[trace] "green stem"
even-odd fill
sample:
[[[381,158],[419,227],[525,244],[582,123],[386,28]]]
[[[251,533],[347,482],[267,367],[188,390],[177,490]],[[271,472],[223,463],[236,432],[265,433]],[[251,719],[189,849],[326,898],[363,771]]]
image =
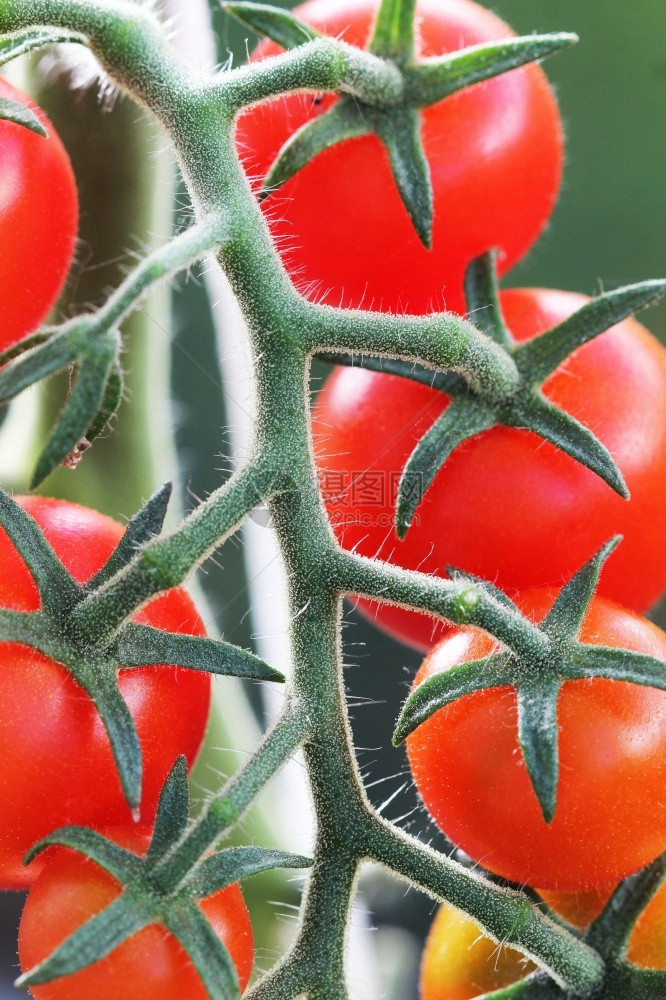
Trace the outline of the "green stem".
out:
[[[176,885],[186,862],[206,850],[249,803],[260,786],[301,741],[317,820],[316,863],[306,896],[300,933],[285,964],[253,993],[262,1000],[307,994],[313,1000],[343,999],[345,934],[358,866],[365,858],[377,860],[437,897],[451,899],[499,939],[511,939],[576,995],[591,991],[603,974],[601,958],[573,935],[548,920],[524,897],[494,887],[379,820],[367,800],[355,757],[344,692],[340,638],[341,592],[367,593],[486,628],[511,647],[543,654],[543,641],[506,606],[475,583],[444,581],[399,571],[337,551],[319,492],[310,438],[307,381],[310,354],[319,349],[363,351],[413,359],[438,368],[456,368],[481,392],[494,398],[511,392],[517,382],[517,370],[497,346],[461,320],[445,315],[418,319],[343,312],[307,304],[297,295],[277,255],[265,221],[240,166],[233,143],[232,116],[242,102],[272,93],[298,85],[353,89],[367,100],[395,83],[391,73],[333,42],[312,43],[259,69],[236,71],[202,86],[177,59],[154,19],[143,10],[109,0],[4,0],[0,8],[0,31],[47,23],[81,31],[116,80],[150,108],[172,137],[200,219],[223,208],[231,225],[218,255],[249,326],[258,393],[257,447],[253,461],[201,505],[175,532],[148,543],[129,566],[81,604],[72,616],[80,636],[108,637],[148,598],[183,581],[263,498],[268,501],[288,575],[295,671],[290,699],[304,728],[275,727],[254,756],[164,864],[161,876]]]
[[[541,913],[521,894],[502,889],[479,877],[475,877],[455,862],[443,857],[382,820],[375,820],[368,828],[368,855],[438,898],[447,900],[471,916],[497,941],[514,944],[546,969],[555,981],[565,986],[577,996],[588,994],[599,982],[603,973],[603,962],[594,950],[576,939],[563,927],[554,923]]]
[[[460,625],[471,624],[483,629],[522,656],[536,663],[541,663],[551,650],[548,637],[535,625],[521,615],[486,592],[480,584],[447,580],[417,572],[406,570],[338,549],[331,558],[331,575],[342,592],[368,597],[410,608],[415,608]]]
[[[182,522],[176,531],[158,538],[144,546],[131,564],[115,576],[100,590],[83,601],[72,614],[72,630],[82,636],[111,639],[119,627],[139,607],[152,597],[165,590],[183,584],[195,567],[201,564],[240,525],[253,509],[267,498],[276,476],[258,461],[238,472]]]
[[[273,725],[249,760],[212,800],[178,847],[156,868],[155,878],[161,888],[175,888],[190,872],[195,861],[206,853],[229,827],[238,821],[268,781],[291,756],[306,736],[309,724],[305,713],[294,703],[288,705]]]

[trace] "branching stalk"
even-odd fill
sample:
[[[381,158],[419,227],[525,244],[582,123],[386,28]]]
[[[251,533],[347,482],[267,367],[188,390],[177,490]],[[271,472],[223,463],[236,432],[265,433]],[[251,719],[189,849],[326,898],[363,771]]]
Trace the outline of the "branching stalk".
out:
[[[541,662],[549,640],[488,588],[471,579],[439,580],[364,559],[337,549],[320,497],[310,438],[307,380],[311,355],[317,351],[359,352],[413,361],[439,372],[458,372],[480,396],[492,400],[509,396],[519,381],[517,367],[503,348],[462,319],[445,314],[419,318],[336,310],[306,303],[292,287],[240,165],[233,142],[233,118],[241,108],[267,97],[297,89],[335,90],[389,110],[401,97],[404,79],[396,64],[329,39],[315,39],[271,60],[201,81],[176,55],[158,21],[143,8],[112,0],[1,0],[0,33],[50,27],[76,33],[89,44],[116,84],[146,106],[172,139],[200,222],[138,269],[100,311],[105,322],[118,322],[151,281],[214,247],[248,323],[259,399],[256,449],[248,464],[169,534],[147,541],[132,559],[73,609],[70,626],[77,637],[111,642],[119,627],[149,598],[184,581],[260,503],[267,501],[289,576],[295,673],[284,714],[245,766],[212,801],[201,819],[163,859],[153,875],[162,887],[178,886],[193,864],[236,821],[271,774],[302,744],[317,819],[315,865],[305,896],[300,930],[289,956],[250,993],[252,1000],[285,1000],[305,994],[312,1000],[340,1000],[347,996],[344,973],[346,927],[360,863],[370,859],[467,912],[493,937],[515,943],[573,996],[590,996],[605,973],[599,953],[533,907],[528,897],[490,884],[382,821],[367,800],[355,758],[344,693],[340,645],[341,597],[355,592],[434,613],[454,622],[478,624],[510,649]],[[385,3],[377,37],[379,50],[410,54],[409,5]]]

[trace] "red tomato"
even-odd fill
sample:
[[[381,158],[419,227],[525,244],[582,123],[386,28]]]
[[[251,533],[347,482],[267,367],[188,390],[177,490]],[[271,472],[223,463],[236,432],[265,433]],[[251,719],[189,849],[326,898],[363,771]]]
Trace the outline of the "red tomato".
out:
[[[57,827],[71,823],[96,826],[133,823],[125,802],[106,733],[94,704],[62,666],[29,647],[12,643],[1,643],[0,686],[0,888],[30,886],[39,872],[40,860],[25,870],[21,860],[31,844]],[[143,754],[143,791],[141,822],[151,824],[162,785],[176,757],[183,752],[191,766],[202,742],[210,703],[210,676],[193,670],[152,666],[120,671],[119,686],[137,727]],[[121,525],[93,510],[64,501],[37,497],[22,497],[18,501],[37,520],[56,553],[79,582],[87,580],[105,563],[124,531]],[[0,607],[31,611],[40,607],[34,580],[4,532],[0,530]],[[197,635],[205,634],[204,626],[189,596],[180,588],[160,596],[134,617],[135,621],[166,630]]]
[[[526,770],[518,742],[516,696],[512,688],[498,688],[469,695],[435,713],[406,740],[413,778],[427,809],[447,836],[470,856],[501,876],[530,885],[570,891],[606,886],[642,868],[666,849],[666,692],[627,683],[596,678],[592,680],[564,682],[558,703],[560,774],[556,812],[553,822],[546,825]],[[603,598],[593,598],[581,629],[582,642],[629,649],[666,660],[666,635],[655,625]],[[415,687],[436,672],[488,655],[496,643],[481,631],[469,628],[456,631],[432,650],[416,675]],[[554,593],[543,588],[519,595],[519,607],[532,618],[541,621],[554,600]]]
[[[625,539],[604,569],[598,592],[636,611],[645,612],[666,589],[666,351],[640,324],[630,318],[575,352],[545,384],[546,395],[593,431],[613,455],[631,491],[631,501],[622,500],[597,476],[529,431],[497,426],[456,448],[432,483],[404,541],[398,540],[393,527],[397,481],[416,443],[450,403],[446,395],[407,379],[355,368],[338,369],[330,376],[313,410],[313,430],[324,498],[337,535],[345,547],[410,568],[445,577],[447,564],[473,572],[509,591],[563,583],[611,536],[620,532]],[[517,341],[526,341],[569,316],[589,299],[576,294],[542,289],[515,289],[500,293],[506,318]],[[361,603],[388,632],[424,650],[448,631],[434,619],[401,608]]]
[[[469,1000],[512,984],[527,975],[534,967],[517,950],[498,944],[481,932],[479,928],[469,917],[444,904],[438,912],[429,934],[422,958],[420,986],[420,1000]],[[666,884],[652,899],[638,920],[630,938],[628,952],[629,961],[641,968],[666,970]],[[611,890],[594,890],[586,894],[542,893],[554,910],[577,927],[584,929],[600,912]]]
[[[510,947],[498,944],[484,934],[472,919],[445,903],[438,911],[428,936],[421,963],[420,987],[420,1000],[469,1000],[512,984],[534,971],[535,967],[523,954]]]
[[[48,132],[46,139],[19,125],[0,119],[0,296],[0,351],[9,346],[37,327],[52,307],[61,289],[72,260],[78,224],[78,202],[75,181],[67,154],[56,132],[44,113],[28,97],[0,78],[0,96],[28,106],[38,116]]]
[[[501,252],[500,268],[504,272],[526,253],[547,222],[558,194],[562,168],[562,129],[556,101],[541,67],[531,65],[478,85],[423,110],[422,137],[431,172],[434,197],[433,250],[427,251],[419,240],[398,193],[389,168],[386,150],[374,135],[346,141],[318,156],[262,205],[288,270],[306,295],[334,305],[420,313],[443,309],[464,312],[462,289],[465,266],[474,257],[496,246]],[[327,94],[319,104],[310,95],[296,94],[251,108],[239,119],[236,142],[248,175],[258,188],[284,142],[304,123],[330,108],[336,98]],[[420,57],[429,57],[513,35],[505,23],[470,0],[420,0],[417,12]],[[367,44],[378,6],[377,0],[310,0],[294,12],[320,31],[362,48]],[[262,42],[252,57],[259,60],[280,50],[274,43]]]
[[[125,941],[105,958],[73,975],[44,985],[30,987],[31,995],[37,1000],[127,1000],[207,1000],[208,995],[188,957],[178,942],[162,925],[149,925]],[[26,972],[45,958],[68,936],[88,919],[109,905],[120,893],[120,884],[95,863],[70,850],[60,849],[50,856],[42,873],[29,893],[21,919],[18,944],[21,968]],[[242,990],[248,984],[253,962],[253,938],[249,915],[239,885],[234,883],[199,903],[217,935],[226,945],[236,968]],[[135,849],[139,845],[127,844],[127,838],[114,838]]]

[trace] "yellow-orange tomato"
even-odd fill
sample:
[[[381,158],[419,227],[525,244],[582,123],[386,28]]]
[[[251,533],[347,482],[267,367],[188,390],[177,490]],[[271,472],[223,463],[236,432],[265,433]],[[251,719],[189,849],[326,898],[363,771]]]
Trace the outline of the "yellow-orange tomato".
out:
[[[467,916],[446,904],[440,907],[428,937],[421,966],[420,993],[422,1000],[468,1000],[514,983],[534,970],[534,966],[518,950],[498,944],[482,933],[478,926]]]

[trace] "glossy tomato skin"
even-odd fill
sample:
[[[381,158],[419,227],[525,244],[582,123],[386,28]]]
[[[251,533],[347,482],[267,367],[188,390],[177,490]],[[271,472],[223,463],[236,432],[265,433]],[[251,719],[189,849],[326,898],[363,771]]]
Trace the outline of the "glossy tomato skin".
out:
[[[437,712],[407,739],[408,758],[416,786],[430,814],[451,840],[490,870],[521,884],[570,891],[606,886],[644,867],[666,848],[666,692],[627,683],[598,679],[564,682],[558,700],[560,775],[555,818],[546,825],[518,748],[516,695],[512,688],[498,688],[469,695]],[[580,634],[583,642],[635,650],[666,660],[666,635],[656,625],[602,598],[593,598]],[[483,657],[493,649],[494,641],[480,631],[468,628],[457,631],[432,650],[417,673],[415,685],[455,664]],[[542,588],[519,595],[518,606],[536,621],[543,619],[556,593]]]
[[[624,541],[604,568],[598,592],[636,611],[645,612],[666,588],[666,351],[636,320],[628,319],[575,352],[544,385],[548,397],[594,432],[613,455],[631,491],[631,501],[622,500],[597,476],[529,431],[498,426],[464,443],[453,452],[429,488],[404,541],[399,541],[393,527],[397,480],[417,442],[450,403],[446,395],[404,378],[354,368],[336,369],[325,384],[313,411],[313,433],[323,492],[337,536],[345,547],[410,568],[445,577],[447,565],[457,566],[493,581],[508,592],[564,582],[612,535],[622,533]],[[526,341],[569,316],[589,300],[577,294],[543,289],[503,290],[500,302],[516,340]],[[426,650],[447,632],[447,626],[412,611],[360,602],[384,628],[409,643]]]
[[[72,260],[78,224],[78,201],[75,181],[67,154],[56,132],[44,113],[25,95],[0,78],[0,98],[7,98],[30,107],[38,116],[48,132],[46,139],[15,123],[0,121],[0,320],[0,350],[4,349],[35,329],[51,309],[63,284]]]
[[[39,859],[26,870],[21,860],[30,846],[51,830],[69,823],[88,825],[132,824],[131,814],[123,796],[106,733],[92,701],[58,663],[29,648],[15,643],[1,643],[0,652],[0,882],[2,889],[30,886],[40,871]],[[192,766],[203,739],[210,703],[210,676],[193,670],[153,666],[120,671],[119,688],[133,716],[142,747],[143,765],[142,823],[151,824],[161,787],[176,757],[183,752]],[[36,519],[57,554],[79,582],[87,580],[105,563],[122,535],[123,526],[93,510],[64,501],[38,497],[22,497],[18,501]],[[205,628],[189,596],[181,588],[155,598],[133,620],[161,629],[196,635],[205,635]],[[39,608],[38,594],[32,578],[4,532],[0,530],[0,607],[29,611]]]
[[[421,313],[444,309],[464,312],[462,289],[465,267],[472,258],[493,247],[501,249],[500,266],[503,273],[528,251],[550,216],[559,189],[562,167],[562,129],[556,102],[543,70],[534,64],[473,87],[424,110],[422,117],[422,138],[431,170],[434,199],[433,249],[428,252],[420,242],[394,185],[385,149],[374,135],[346,141],[319,155],[262,205],[287,267],[303,293],[333,305]],[[252,108],[238,120],[237,145],[249,178],[258,188],[283,144],[302,124],[329,109],[336,98],[327,95],[317,104],[311,95],[292,95]],[[417,10],[420,55],[427,57],[514,34],[495,15],[468,0],[420,0]],[[324,33],[363,48],[368,42],[379,0],[312,0],[295,9],[298,16]],[[256,60],[280,51],[273,43],[263,42],[252,56]]]
[[[420,980],[420,1000],[469,1000],[512,984],[534,971],[535,966],[515,949],[497,943],[485,935],[471,918],[445,903],[439,909],[428,936],[422,958]]]
[[[35,1000],[149,1000],[206,1000],[208,995],[184,950],[163,926],[155,924],[145,928],[124,942],[104,959],[73,975],[30,989]],[[29,893],[20,922],[18,944],[21,969],[27,971],[50,954],[64,939],[88,919],[109,905],[121,892],[120,884],[97,864],[68,849],[51,852],[44,869]],[[239,885],[234,883],[199,903],[217,935],[226,945],[236,968],[241,988],[247,985],[253,964],[253,938],[249,915]],[[111,836],[128,848],[141,851],[147,847],[147,838],[141,844],[136,834],[132,838]]]

